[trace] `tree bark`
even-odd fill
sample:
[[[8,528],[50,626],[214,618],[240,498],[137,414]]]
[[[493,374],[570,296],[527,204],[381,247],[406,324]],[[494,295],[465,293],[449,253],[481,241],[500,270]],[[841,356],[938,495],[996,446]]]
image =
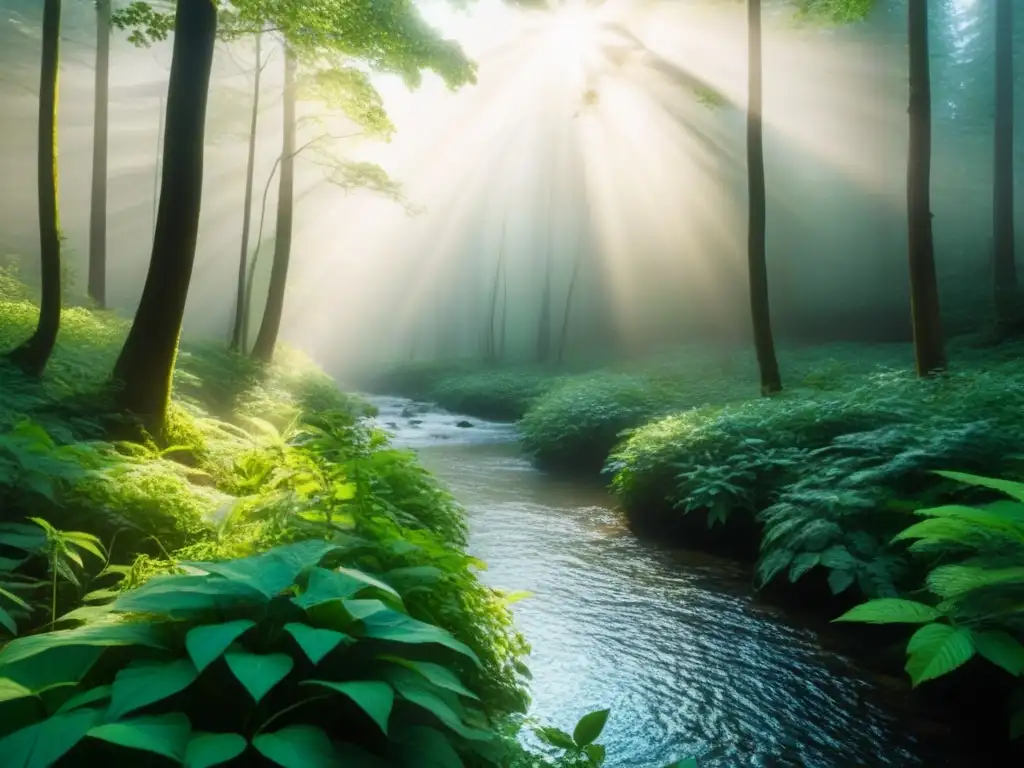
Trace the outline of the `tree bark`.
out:
[[[995,117],[994,140],[993,225],[993,275],[997,324],[1004,333],[1019,330],[1020,311],[1016,306],[1018,282],[1015,259],[1014,194],[1014,123],[1013,66],[1013,0],[997,0],[996,9],[995,54]]]
[[[907,183],[908,251],[911,293],[911,306],[916,368],[918,376],[925,376],[946,369],[935,263],[930,198],[931,144],[931,105],[927,0],[909,0],[908,11],[909,75],[909,130]]]
[[[256,34],[256,68],[254,78],[254,93],[249,138],[243,218],[237,285],[235,316],[231,344],[231,349],[244,351],[247,345],[246,299],[247,289],[247,266],[253,190],[255,156],[262,66],[261,47],[261,34]]]
[[[40,311],[36,329],[31,337],[9,354],[9,359],[30,376],[41,376],[55,346],[61,319],[61,252],[58,204],[57,119],[60,33],[62,6],[61,0],[45,0],[43,18],[42,53],[41,57],[38,122],[37,182],[41,270],[41,294]]]
[[[766,255],[766,199],[763,142],[762,109],[762,27],[760,0],[748,0],[748,88],[747,127],[747,162],[749,195],[748,216],[748,263],[750,302],[755,350],[759,369],[761,394],[766,396],[781,391],[782,384],[772,335]]]
[[[294,202],[294,167],[296,139],[296,91],[295,80],[296,60],[293,51],[287,50],[285,58],[284,93],[283,102],[283,143],[280,167],[276,239],[267,300],[260,328],[252,350],[253,359],[263,362],[271,362],[281,323],[288,275],[292,237]]]
[[[204,131],[217,22],[216,7],[210,0],[179,0],[176,9],[173,52],[168,92],[162,180],[151,261],[141,300],[129,333],[113,371],[119,408],[138,417],[153,436],[163,437],[174,367],[196,249],[202,193],[204,156]]]
[[[96,0],[97,24],[97,47],[95,65],[93,156],[92,174],[89,265],[88,270],[88,294],[99,308],[106,308],[106,230],[107,208],[109,75],[109,55],[111,20],[111,9],[110,0]]]

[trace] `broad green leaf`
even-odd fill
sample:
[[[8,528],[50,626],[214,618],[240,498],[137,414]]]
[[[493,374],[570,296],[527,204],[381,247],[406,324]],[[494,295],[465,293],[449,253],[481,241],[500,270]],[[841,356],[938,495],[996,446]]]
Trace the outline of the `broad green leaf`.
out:
[[[26,610],[31,610],[31,605],[22,598],[16,594],[0,586],[0,596],[4,597],[18,606]]]
[[[12,733],[0,740],[0,754],[4,768],[49,768],[81,741],[93,726],[101,720],[102,712],[94,709],[83,709],[54,716]]]
[[[19,638],[12,641],[0,651],[0,672],[8,665],[26,659],[54,648],[72,646],[82,646],[105,647],[138,645],[165,650],[166,647],[160,625],[148,622],[111,622],[83,626],[69,630],[62,630]]]
[[[480,667],[480,660],[470,648],[459,641],[446,631],[435,626],[418,621],[404,614],[385,608],[381,603],[382,610],[373,611],[361,619],[363,623],[363,634],[367,637],[395,642],[414,644],[425,644],[429,643],[441,645],[458,652],[472,660]],[[355,614],[351,606],[359,601],[344,601],[345,607]]]
[[[0,664],[0,674],[38,693],[62,684],[77,684],[99,659],[105,650],[103,646],[60,646],[10,664]]]
[[[362,681],[336,682],[317,680],[305,680],[302,684],[321,686],[345,695],[361,708],[378,726],[384,734],[388,735],[388,722],[394,701],[394,691],[387,683],[379,681]]]
[[[970,630],[962,628],[956,629],[947,624],[933,623],[919,628],[911,638],[907,647],[908,658],[906,668],[914,687],[921,683],[944,675],[954,670],[972,658],[975,653],[975,648]]]
[[[242,619],[234,621],[211,625],[203,625],[195,627],[188,632],[185,639],[185,645],[188,653],[196,669],[201,672],[222,655],[230,645],[249,629],[256,626],[256,622],[248,619]]]
[[[338,600],[354,596],[369,586],[364,580],[353,577],[347,573],[337,572],[317,567],[311,570],[309,574],[309,581],[306,590],[292,599],[294,603],[302,608],[307,609],[326,602]],[[388,592],[396,594],[392,588],[387,587]]]
[[[267,598],[272,598],[293,584],[300,573],[308,567],[317,565],[329,553],[338,549],[338,545],[324,540],[306,540],[276,547],[264,553],[250,557],[220,562],[189,562],[184,564],[209,573],[216,574],[233,583],[244,584],[258,590]]]
[[[265,757],[284,768],[339,768],[340,764],[331,742],[326,733],[318,728],[306,725],[293,725],[271,733],[261,733],[252,739],[253,746]]]
[[[145,716],[95,726],[88,731],[88,736],[131,749],[150,752],[166,757],[181,764],[184,760],[191,733],[191,725],[187,715],[177,712],[168,714]]]
[[[937,609],[922,603],[908,600],[893,598],[879,598],[854,607],[839,617],[832,622],[859,622],[877,624],[900,623],[922,624],[936,620],[941,614]]]
[[[819,564],[820,557],[820,553],[806,552],[800,552],[793,560],[789,573],[789,582],[795,583],[812,568]]]
[[[588,744],[583,750],[586,755],[590,758],[591,762],[599,766],[603,764],[606,758],[606,749],[603,745],[597,744]]]
[[[267,598],[261,591],[247,583],[203,575],[173,575],[154,578],[137,588],[125,592],[113,604],[114,610],[127,613],[148,613],[176,618],[183,617],[199,612],[230,610],[249,605],[254,606],[266,604]]]
[[[400,601],[401,598],[398,592],[389,584],[361,571],[343,567],[336,567],[333,572],[350,578],[363,583],[365,586],[377,589],[386,594],[390,595]]]
[[[389,655],[380,655],[380,659],[394,663],[417,672],[438,687],[472,699],[479,700],[478,696],[464,686],[456,674],[448,668],[434,663],[411,660]]]
[[[978,588],[1002,584],[1024,585],[1024,567],[1019,566],[1013,567],[991,569],[965,565],[945,565],[934,569],[927,577],[927,583],[930,590],[941,598],[948,600]]]
[[[276,685],[290,673],[294,665],[294,660],[286,654],[255,654],[242,651],[230,651],[225,654],[225,660],[232,672],[257,703]]]
[[[12,635],[17,635],[18,631],[17,625],[13,618],[7,610],[0,606],[0,624]]]
[[[542,727],[544,726],[533,729],[539,739],[545,743],[556,748],[567,750],[574,750],[577,748],[575,742],[570,734],[553,727]]]
[[[585,715],[580,719],[575,727],[573,734],[573,739],[578,747],[583,747],[593,743],[598,739],[606,724],[610,712],[609,708],[592,712]]]
[[[974,632],[973,637],[974,645],[981,656],[1014,676],[1020,676],[1024,671],[1024,646],[1008,633],[1000,631],[990,631],[988,632]]]
[[[386,677],[401,698],[426,710],[432,714],[443,724],[458,735],[470,740],[488,741],[493,737],[490,732],[470,727],[463,722],[461,716],[431,683],[421,676],[408,670],[395,667],[387,670]]]
[[[318,629],[302,623],[289,623],[284,626],[285,631],[292,635],[296,642],[314,665],[319,663],[323,658],[343,642],[351,641],[353,638],[343,633],[328,629]]]
[[[964,520],[954,518],[936,517],[914,524],[895,536],[892,541],[898,541],[912,539],[922,539],[936,541],[963,541],[969,536],[978,532],[976,525]]]
[[[840,594],[850,587],[854,582],[856,575],[853,570],[845,569],[833,569],[828,576],[828,584],[831,592],[836,595]]]
[[[463,768],[463,763],[458,754],[444,735],[436,729],[423,726],[415,726],[408,729],[399,748],[400,764],[408,768]]]
[[[235,733],[215,733],[193,732],[187,746],[184,761],[185,768],[207,768],[225,763],[239,756],[246,750],[248,743],[244,737]]]
[[[35,692],[28,688],[12,680],[5,678],[0,678],[0,702],[13,700],[27,697],[34,696]]]
[[[111,691],[111,702],[107,717],[111,720],[118,720],[128,713],[175,695],[189,686],[195,681],[199,673],[190,659],[179,659],[170,662],[162,663],[144,662],[131,665],[119,671],[116,676]]]
[[[969,485],[984,487],[999,491],[1019,501],[1024,502],[1024,483],[1015,482],[1003,479],[991,478],[961,472],[943,471],[936,471],[937,475]]]
[[[56,712],[58,714],[69,712],[83,706],[105,700],[110,698],[112,691],[112,685],[101,685],[71,696],[62,704]]]

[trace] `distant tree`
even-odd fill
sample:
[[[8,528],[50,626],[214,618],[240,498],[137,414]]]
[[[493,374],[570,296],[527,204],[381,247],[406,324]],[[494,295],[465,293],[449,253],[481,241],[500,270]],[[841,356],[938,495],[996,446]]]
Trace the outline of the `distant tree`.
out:
[[[217,25],[217,11],[211,0],[179,0],[175,13],[173,53],[168,91],[162,180],[155,235],[148,274],[136,315],[113,372],[120,409],[137,416],[153,435],[163,437],[173,370],[196,249],[203,177],[205,120]]]
[[[108,124],[110,36],[111,32],[111,0],[96,0],[96,43],[94,109],[93,152],[90,227],[90,240],[87,293],[100,308],[106,306],[106,247]]]
[[[57,126],[59,54],[62,0],[45,0],[43,11],[42,49],[40,73],[37,162],[41,273],[42,286],[39,319],[33,335],[9,354],[9,359],[29,375],[40,377],[53,351],[60,327],[62,298],[61,291],[61,242],[58,209]]]
[[[995,55],[995,117],[994,140],[993,215],[993,274],[997,323],[1002,333],[1020,332],[1021,309],[1018,305],[1018,281],[1015,258],[1014,197],[1014,122],[1013,45],[1013,0],[996,0]]]
[[[766,199],[763,142],[762,109],[762,33],[761,0],[748,0],[748,98],[746,126],[748,189],[748,270],[750,301],[755,349],[760,375],[761,395],[769,395],[781,391],[782,386],[771,326],[766,251]]]
[[[927,376],[946,368],[934,252],[930,190],[932,132],[927,0],[908,0],[909,88],[909,130],[907,183],[908,251],[911,293],[911,303],[916,369],[919,376]]]

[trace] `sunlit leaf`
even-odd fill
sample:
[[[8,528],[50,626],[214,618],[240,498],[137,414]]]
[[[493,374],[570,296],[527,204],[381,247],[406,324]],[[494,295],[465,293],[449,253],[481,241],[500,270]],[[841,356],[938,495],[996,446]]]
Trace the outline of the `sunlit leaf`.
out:
[[[908,659],[906,665],[906,670],[910,676],[913,686],[949,673],[970,660],[975,654],[975,647],[970,630],[963,628],[954,628],[947,624],[933,623],[919,628],[911,638],[907,647]]]
[[[166,663],[144,662],[126,667],[118,672],[112,686],[110,706],[107,717],[116,720],[133,711],[169,697],[185,689],[195,681],[199,673],[193,663],[187,659],[180,659]]]
[[[856,606],[832,621],[835,622],[859,622],[876,624],[901,623],[922,624],[936,620],[941,615],[939,611],[931,606],[913,601],[893,598],[881,598]]]
[[[578,747],[583,747],[593,743],[599,737],[605,726],[610,713],[610,709],[603,709],[586,714],[580,719],[575,727],[573,734],[573,739]]]

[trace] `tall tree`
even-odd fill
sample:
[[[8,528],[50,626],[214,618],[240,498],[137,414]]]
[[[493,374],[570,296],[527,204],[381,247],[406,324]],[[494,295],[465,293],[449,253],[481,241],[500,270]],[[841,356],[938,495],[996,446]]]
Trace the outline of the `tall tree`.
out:
[[[782,386],[771,327],[766,251],[766,206],[762,114],[762,31],[761,0],[748,0],[748,100],[746,126],[748,186],[748,267],[750,302],[755,350],[760,374],[761,395],[769,395],[781,391]]]
[[[202,193],[205,121],[217,23],[216,8],[211,0],[178,0],[175,16],[173,53],[168,91],[162,184],[152,254],[144,290],[130,331],[113,371],[120,409],[136,415],[153,435],[163,436],[172,377],[196,247]]]
[[[911,306],[916,369],[919,376],[926,376],[946,368],[935,262],[930,197],[931,151],[932,140],[928,18],[927,0],[908,0],[909,87],[909,128],[907,182],[908,251],[911,293]]]
[[[994,141],[993,226],[993,273],[997,322],[1002,332],[1019,331],[1020,308],[1016,307],[1018,281],[1015,260],[1014,194],[1014,121],[1013,66],[1013,0],[996,0],[995,57],[995,116]]]
[[[247,345],[246,332],[247,328],[246,305],[246,281],[254,176],[256,141],[260,99],[261,77],[263,65],[261,51],[262,32],[257,32],[255,39],[255,48],[256,66],[254,76],[252,112],[248,142],[248,150],[241,244],[240,251],[235,315],[232,333],[231,348],[237,350],[244,350]]]
[[[279,180],[277,223],[274,259],[272,264],[269,289],[262,321],[252,351],[252,358],[266,363],[272,358],[282,319],[291,249],[294,208],[293,192],[296,137],[296,60],[294,51],[288,48],[285,55],[283,110],[283,139]]]
[[[97,42],[95,66],[93,152],[90,229],[90,242],[88,276],[88,294],[99,307],[106,307],[106,234],[107,200],[109,71],[109,56],[111,21],[111,0],[96,0],[96,26]]]
[[[38,206],[42,287],[39,318],[33,335],[9,354],[9,358],[26,373],[33,376],[41,375],[52,353],[59,330],[61,315],[61,248],[58,209],[57,123],[60,28],[62,8],[62,0],[45,0],[43,15],[42,51],[40,71],[37,166],[38,182]]]

